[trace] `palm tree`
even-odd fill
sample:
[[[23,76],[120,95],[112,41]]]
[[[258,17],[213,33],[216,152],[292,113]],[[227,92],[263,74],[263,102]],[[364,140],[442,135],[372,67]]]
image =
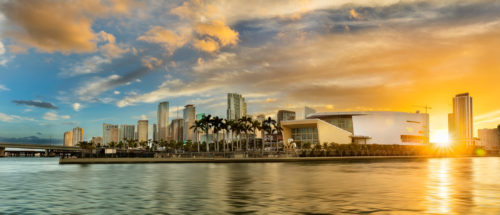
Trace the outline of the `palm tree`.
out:
[[[275,126],[275,130],[278,135],[278,136],[282,135],[283,128],[278,124],[279,125]],[[277,139],[276,144],[276,148],[277,152],[278,150],[279,145],[278,147],[279,143],[279,142]]]
[[[208,153],[209,151],[209,136],[209,131],[212,126],[211,119],[212,118],[210,114],[202,117],[201,121],[203,125],[203,127],[205,131],[206,139],[207,143],[206,147]]]
[[[219,131],[221,131],[223,126],[223,119],[218,117],[219,116],[215,116],[212,120],[211,118],[211,123],[213,127],[213,131],[216,136],[215,141],[215,149],[218,153],[219,149]]]
[[[276,121],[270,117],[269,117],[263,122],[262,127],[266,134],[267,137],[267,135],[271,135],[275,132],[274,131],[273,127],[276,127]],[[263,152],[264,145],[264,141],[262,151]]]
[[[226,134],[229,130],[229,128],[228,121],[227,121],[224,119],[223,119],[221,124],[220,125],[221,129],[223,132],[223,151],[226,152]]]
[[[193,130],[196,136],[196,140],[195,140],[197,143],[198,152],[200,152],[200,144],[199,135],[199,131],[204,129],[202,122],[199,120],[195,120],[194,125],[191,126],[190,129],[194,129]]]
[[[254,135],[254,146],[253,150],[255,151],[257,149],[256,142],[257,137],[256,132],[262,128],[261,122],[257,120],[253,120],[255,121],[252,121],[251,127]]]

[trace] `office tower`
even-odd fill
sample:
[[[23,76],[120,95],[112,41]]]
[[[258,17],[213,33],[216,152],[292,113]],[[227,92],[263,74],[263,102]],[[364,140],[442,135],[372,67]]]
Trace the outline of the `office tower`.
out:
[[[160,102],[158,106],[157,116],[158,124],[158,140],[166,140],[168,139],[168,135],[169,115],[169,102]]]
[[[112,142],[118,143],[118,125],[115,125],[103,123],[103,144],[106,145]]]
[[[66,131],[64,134],[64,146],[76,146],[74,145],[73,144],[73,132],[71,131]]]
[[[456,95],[453,99],[453,115],[452,119],[453,123],[452,122],[453,131],[452,133],[454,142],[463,146],[474,146],[473,127],[473,116],[472,97],[470,97],[468,93],[464,93]]]
[[[479,129],[478,132],[478,137],[480,141],[480,146],[484,149],[490,151],[494,151],[498,152],[498,151],[500,147],[500,141],[499,136],[500,134],[498,129],[496,128],[492,128],[494,129]]]
[[[182,118],[178,118],[171,121],[173,122],[170,125],[170,134],[171,140],[177,141],[178,142],[182,142],[183,140],[183,133],[184,121]]]
[[[83,129],[79,127],[75,127],[73,130],[72,143],[73,147],[74,146],[80,145],[78,144],[83,141]]]
[[[135,138],[135,125],[127,125],[124,124],[120,125],[118,137],[118,142],[124,142],[127,140],[134,140]]]
[[[316,113],[316,110],[306,106],[304,108],[304,119],[307,119],[307,116],[311,114]]]
[[[137,140],[140,142],[148,141],[148,120],[140,120],[138,121],[137,132]]]
[[[281,121],[295,120],[296,116],[296,113],[294,111],[280,110],[279,110],[277,114],[277,124],[280,125]]]
[[[227,104],[227,120],[237,120],[244,116],[246,116],[247,112],[247,105],[243,96],[239,94],[233,93],[228,93]]]
[[[183,127],[183,141],[191,140],[195,140],[193,138],[194,133],[192,129],[190,128],[193,126],[196,119],[196,113],[194,105],[190,104],[189,104],[187,105],[186,105],[183,111],[184,126]]]
[[[97,146],[98,145],[103,145],[103,137],[99,137],[101,136],[97,137],[92,137],[92,138],[91,142]]]
[[[153,124],[153,141],[158,141],[158,131],[157,124]]]

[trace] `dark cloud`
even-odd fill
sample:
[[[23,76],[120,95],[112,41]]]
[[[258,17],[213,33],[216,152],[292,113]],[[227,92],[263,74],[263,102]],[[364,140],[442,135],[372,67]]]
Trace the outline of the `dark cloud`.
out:
[[[41,135],[43,134],[40,132],[35,133],[40,136]]]
[[[7,137],[0,137],[0,142],[11,143],[17,143],[36,144],[43,144],[58,145],[62,145],[63,140],[61,139],[44,138],[40,138],[36,136],[30,136],[26,137],[15,138]]]
[[[58,109],[58,107],[52,104],[52,103],[40,101],[30,100],[13,100],[12,102],[18,105],[23,105],[35,107],[50,109]]]

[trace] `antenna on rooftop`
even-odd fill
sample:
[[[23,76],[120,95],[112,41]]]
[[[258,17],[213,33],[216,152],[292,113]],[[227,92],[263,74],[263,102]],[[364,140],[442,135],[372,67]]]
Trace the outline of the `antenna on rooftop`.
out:
[[[429,110],[433,108],[427,105],[423,106],[419,105],[414,105],[412,106],[417,107],[424,108],[425,109],[425,113],[428,113],[428,109]]]

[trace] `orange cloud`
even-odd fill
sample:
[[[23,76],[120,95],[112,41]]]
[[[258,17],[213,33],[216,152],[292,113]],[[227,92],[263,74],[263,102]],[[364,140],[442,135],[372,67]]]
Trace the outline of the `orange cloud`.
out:
[[[92,52],[97,50],[97,36],[92,29],[92,24],[95,19],[109,16],[115,14],[121,14],[128,10],[124,5],[127,2],[90,0],[82,1],[56,1],[40,0],[36,1],[16,0],[3,3],[0,9],[5,16],[9,26],[6,30],[5,35],[13,39],[14,43],[18,46],[33,47],[42,52],[57,52],[68,53],[75,52],[79,53],[86,52]],[[123,6],[115,7],[118,3]]]
[[[219,46],[218,42],[210,38],[206,38],[208,39],[203,39],[197,40],[199,39],[194,40],[193,45],[196,49],[207,52],[213,52],[219,50],[220,47]]]
[[[350,18],[352,18],[356,19],[360,18],[360,15],[353,9],[352,8],[349,12],[350,14]]]
[[[216,20],[213,21],[209,23],[200,23],[196,25],[195,30],[198,34],[203,35],[208,35],[218,39],[219,43],[220,41],[221,46],[232,45],[233,45],[237,44],[238,40],[238,32],[235,31],[226,25],[224,21]]]
[[[153,28],[148,31],[143,35],[137,38],[139,40],[145,41],[151,43],[157,43],[161,44],[168,50],[172,53],[178,48],[183,46],[188,41],[189,37],[187,34],[181,35],[179,35],[170,30],[164,28],[160,26],[154,26]]]

